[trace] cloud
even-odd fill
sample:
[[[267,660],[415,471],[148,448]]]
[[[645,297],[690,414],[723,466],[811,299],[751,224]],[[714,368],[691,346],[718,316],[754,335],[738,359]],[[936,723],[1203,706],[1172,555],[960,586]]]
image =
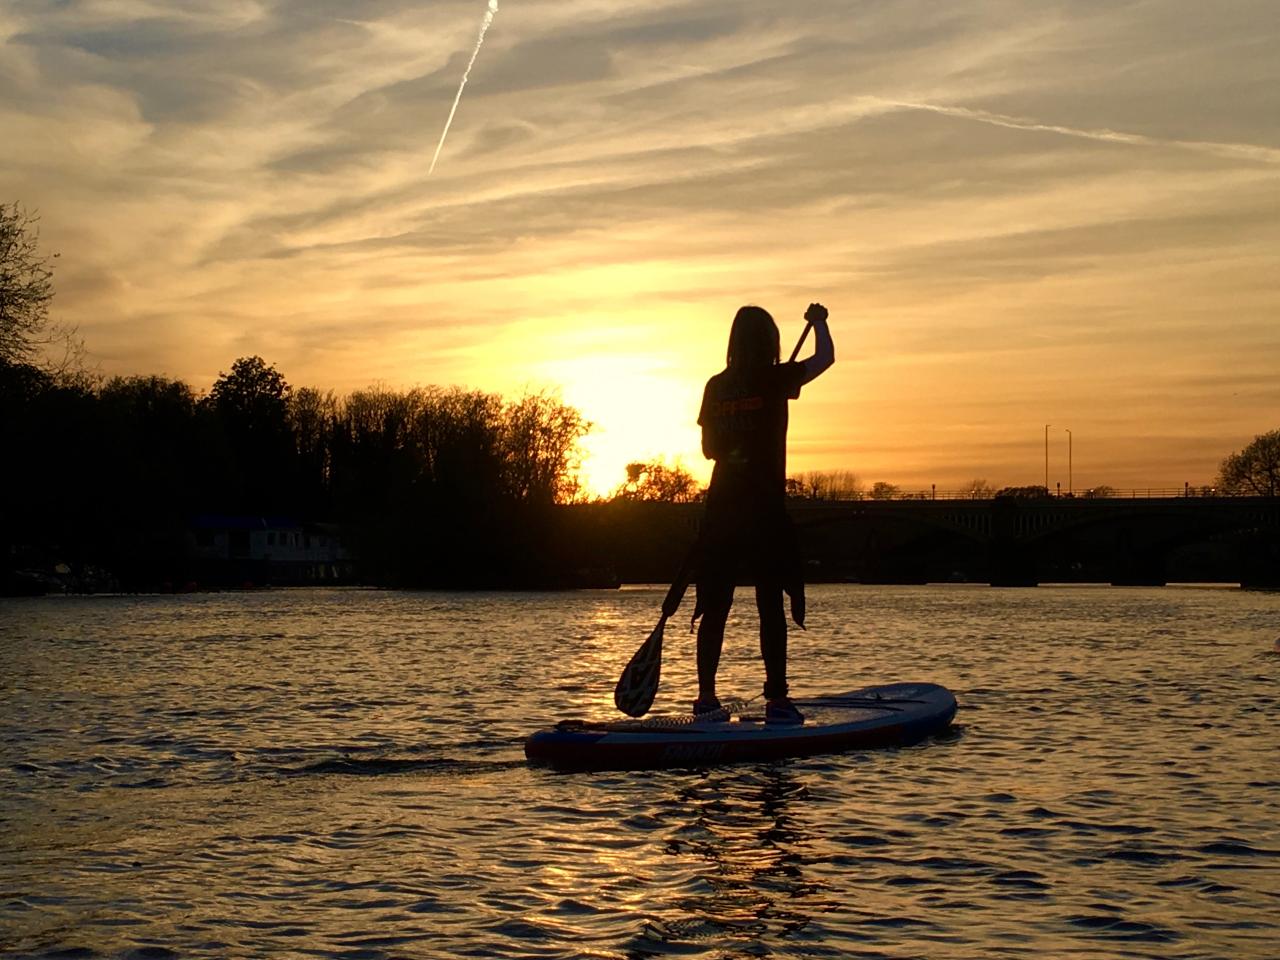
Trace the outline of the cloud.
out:
[[[1273,62],[1278,30],[1269,2],[1241,2],[1219,10],[1192,1],[944,4],[914,0],[856,2],[529,0],[505,4],[486,38],[436,174],[424,176],[484,11],[482,0],[85,1],[0,8],[0,135],[5,189],[43,213],[44,239],[60,252],[58,308],[113,374],[163,369],[202,385],[238,353],[270,350],[294,379],[324,385],[478,378],[487,389],[522,383],[577,342],[594,357],[608,349],[583,333],[625,325],[627,351],[644,342],[694,384],[722,355],[723,327],[737,302],[759,300],[787,319],[819,294],[832,302],[842,335],[841,362],[797,409],[797,441],[815,469],[821,457],[877,445],[902,463],[962,460],[934,417],[965,416],[996,463],[1019,412],[1033,424],[1069,400],[1076,421],[1131,439],[1145,422],[1184,416],[1204,437],[1265,429],[1210,382],[1225,369],[1241,377],[1253,407],[1280,405],[1264,374],[1280,365],[1280,339],[1272,328],[1280,294],[1264,279],[1280,237],[1280,111]]]

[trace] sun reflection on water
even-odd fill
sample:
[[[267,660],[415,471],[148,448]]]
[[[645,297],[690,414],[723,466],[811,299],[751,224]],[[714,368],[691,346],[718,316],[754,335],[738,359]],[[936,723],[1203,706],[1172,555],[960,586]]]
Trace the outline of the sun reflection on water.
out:
[[[665,941],[698,940],[710,938],[754,939],[771,930],[776,933],[802,928],[810,921],[815,904],[820,903],[823,884],[805,870],[805,848],[812,842],[796,809],[809,799],[807,787],[784,765],[711,771],[680,790],[676,799],[687,818],[665,836],[664,850],[672,859],[700,861],[704,883],[653,920],[650,935]]]

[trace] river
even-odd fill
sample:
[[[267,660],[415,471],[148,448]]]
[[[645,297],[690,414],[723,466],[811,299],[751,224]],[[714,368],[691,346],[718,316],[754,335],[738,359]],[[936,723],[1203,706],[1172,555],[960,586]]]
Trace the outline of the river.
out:
[[[809,631],[792,633],[792,689],[800,696],[901,679],[947,684],[961,703],[953,731],[916,747],[698,770],[565,774],[527,766],[522,738],[562,716],[608,716],[617,673],[656,621],[660,588],[526,595],[309,590],[179,596],[63,597],[0,601],[0,955],[75,957],[885,957],[1275,958],[1280,952],[1280,595],[1220,587],[995,589],[983,586],[812,587]],[[721,695],[758,693],[761,678],[749,594],[734,608],[721,675]],[[691,637],[669,625],[660,709],[685,710],[694,693]]]

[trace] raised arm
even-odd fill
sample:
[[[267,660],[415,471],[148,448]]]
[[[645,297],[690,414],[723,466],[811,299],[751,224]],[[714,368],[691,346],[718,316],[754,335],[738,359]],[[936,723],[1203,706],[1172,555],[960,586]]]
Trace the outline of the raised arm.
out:
[[[806,311],[805,318],[811,323],[815,336],[815,353],[802,362],[804,373],[803,383],[809,383],[834,364],[835,360],[834,347],[827,322],[828,310],[819,303],[812,303]]]

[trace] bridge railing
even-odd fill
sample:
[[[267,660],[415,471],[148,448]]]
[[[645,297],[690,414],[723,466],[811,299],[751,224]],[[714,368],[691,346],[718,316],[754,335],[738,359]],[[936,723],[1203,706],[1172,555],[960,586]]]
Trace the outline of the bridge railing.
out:
[[[897,489],[890,491],[830,491],[818,496],[792,495],[790,499],[822,501],[910,501],[955,500],[973,501],[994,499],[997,495],[1008,495],[1023,499],[1151,499],[1174,498],[1210,498],[1227,496],[1218,487],[1185,485],[1181,487],[1140,487],[1121,489],[1108,487],[1082,490],[1078,492],[1028,492],[1036,488],[1019,488],[1018,493],[1004,494],[998,491],[948,490],[934,488],[913,490]]]

